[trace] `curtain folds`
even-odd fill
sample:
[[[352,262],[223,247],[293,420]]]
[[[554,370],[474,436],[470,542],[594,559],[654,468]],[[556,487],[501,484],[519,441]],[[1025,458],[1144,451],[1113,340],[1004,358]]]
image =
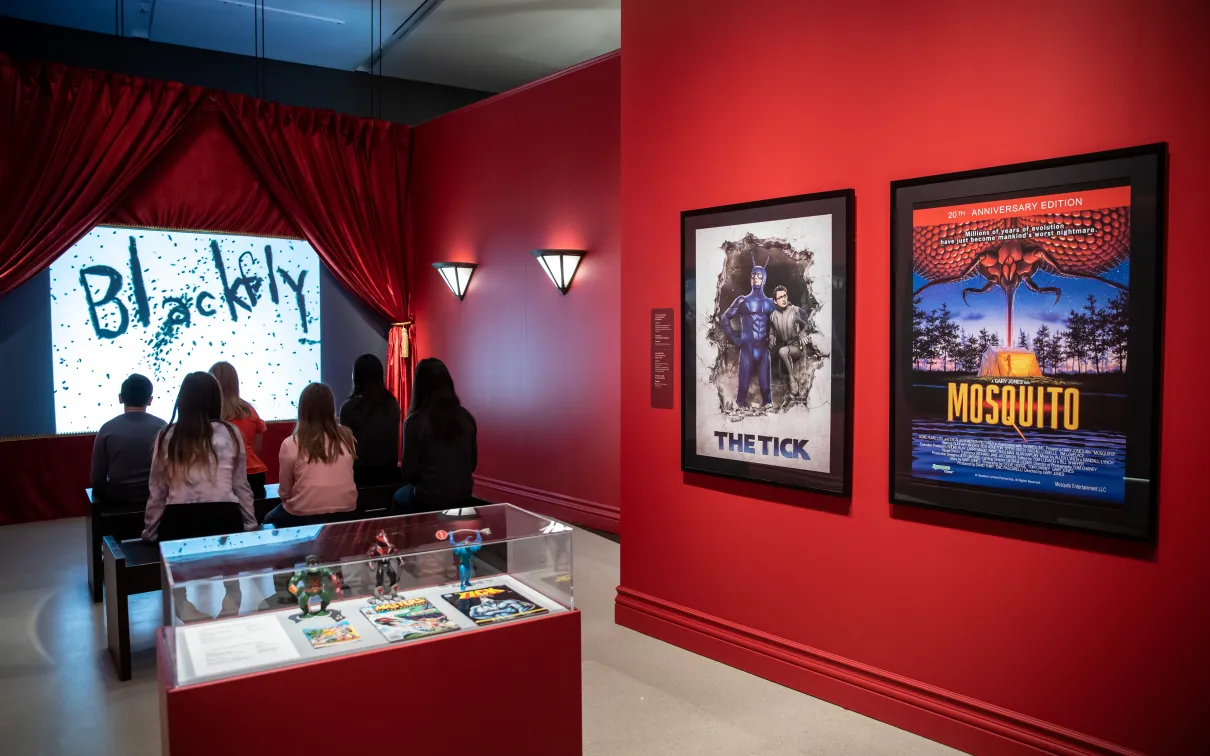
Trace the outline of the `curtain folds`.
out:
[[[392,325],[388,338],[387,383],[404,408],[409,401],[411,376],[407,325],[411,318],[407,287],[406,218],[410,129],[406,126],[293,107],[182,85],[40,62],[15,62],[0,53],[0,181],[5,195],[0,205],[0,297],[31,278],[99,223],[306,238],[339,282]]]
[[[145,172],[125,198],[100,222],[111,225],[217,232],[303,239],[298,226],[287,218],[233,140],[222,113],[207,99],[175,140]]]
[[[147,166],[176,137],[205,94],[198,88],[40,62],[15,63],[0,53],[0,182],[4,195],[0,205],[0,297],[8,293],[47,267],[53,260],[83,236],[118,203]]]
[[[389,336],[387,381],[403,408],[410,397],[411,370],[405,322],[410,320],[406,257],[406,197],[410,132],[406,126],[348,117],[327,111],[288,107],[238,95],[218,94],[214,95],[237,144],[274,199],[318,253],[335,277],[359,298],[393,325]]]
[[[408,127],[301,108],[291,108],[199,88],[41,62],[15,62],[0,52],[0,297],[41,272],[98,223],[306,238],[338,281],[390,323],[386,381],[405,411],[410,399],[411,374],[408,323],[411,319],[407,286],[406,219],[410,133]],[[0,507],[0,524],[79,514],[85,505],[79,489],[86,483],[90,437],[58,437],[0,444],[0,473],[21,493],[14,507]],[[50,444],[59,463],[54,475],[33,475],[28,459],[45,457],[38,444]]]

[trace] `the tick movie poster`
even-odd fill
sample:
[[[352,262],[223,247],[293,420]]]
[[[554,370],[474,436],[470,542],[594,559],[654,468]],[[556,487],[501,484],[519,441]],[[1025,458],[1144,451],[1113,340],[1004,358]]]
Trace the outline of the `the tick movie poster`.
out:
[[[846,192],[819,198],[799,198],[685,214],[685,358],[686,468],[841,492],[846,484],[846,406],[848,217]]]

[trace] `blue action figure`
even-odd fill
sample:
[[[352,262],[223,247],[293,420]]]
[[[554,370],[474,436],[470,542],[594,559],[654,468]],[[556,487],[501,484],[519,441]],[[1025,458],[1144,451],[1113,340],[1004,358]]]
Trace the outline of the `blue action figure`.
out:
[[[472,575],[472,557],[481,549],[482,535],[491,535],[490,527],[481,530],[465,529],[449,532],[445,534],[453,548],[459,563],[460,590],[466,590],[470,585],[470,579]],[[469,535],[460,542],[456,540],[455,533],[474,532],[474,542]],[[437,535],[441,537],[442,532]]]
[[[767,278],[766,267],[757,265],[755,261],[755,250],[752,248],[751,293],[737,297],[722,317],[721,325],[726,335],[740,350],[737,401],[738,407],[747,407],[752,371],[756,370],[763,406],[772,406],[769,330],[770,315],[777,309],[775,302],[765,294],[764,285]],[[740,318],[741,329],[738,334],[733,326],[732,319]]]

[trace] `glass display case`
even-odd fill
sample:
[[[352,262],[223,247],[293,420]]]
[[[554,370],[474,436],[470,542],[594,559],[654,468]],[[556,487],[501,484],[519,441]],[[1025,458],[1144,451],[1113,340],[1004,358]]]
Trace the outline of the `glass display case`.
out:
[[[572,566],[572,529],[565,524],[504,503],[472,508],[165,542],[160,545],[163,569],[165,642],[168,684],[183,686],[455,633],[468,633],[505,622],[512,623],[574,609]]]

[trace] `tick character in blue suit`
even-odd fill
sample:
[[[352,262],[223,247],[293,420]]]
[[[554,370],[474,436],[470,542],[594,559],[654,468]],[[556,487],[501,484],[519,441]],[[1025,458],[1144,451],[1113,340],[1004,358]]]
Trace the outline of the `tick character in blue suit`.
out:
[[[737,297],[723,315],[721,321],[722,329],[732,343],[740,349],[738,388],[736,404],[740,407],[747,407],[751,379],[754,370],[760,387],[762,405],[772,406],[769,331],[770,316],[777,308],[775,302],[765,294],[764,285],[767,279],[766,267],[756,265],[754,248],[751,252],[753,265],[751,272],[751,292]],[[734,327],[732,321],[738,317],[740,324],[738,332]]]
[[[458,560],[459,567],[460,589],[465,591],[470,585],[470,579],[472,575],[472,557],[481,549],[482,535],[491,535],[490,527],[479,530],[473,530],[467,529],[449,532],[447,536],[450,544],[455,547],[453,551]],[[474,532],[474,541],[470,535],[461,541],[456,540],[455,534],[462,532]]]

